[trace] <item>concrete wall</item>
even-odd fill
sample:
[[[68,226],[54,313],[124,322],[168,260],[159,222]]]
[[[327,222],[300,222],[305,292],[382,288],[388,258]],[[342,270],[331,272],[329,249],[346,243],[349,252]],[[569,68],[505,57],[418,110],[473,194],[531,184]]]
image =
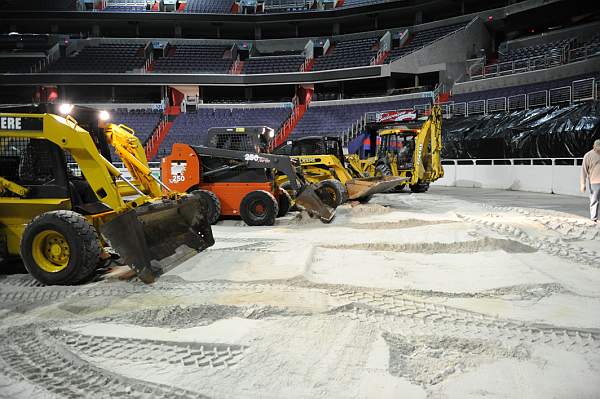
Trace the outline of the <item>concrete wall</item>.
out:
[[[433,92],[429,91],[413,93],[379,97],[358,98],[350,99],[336,100],[316,101],[312,101],[309,106],[311,107],[316,106],[344,105],[356,104],[373,103],[416,99],[429,98],[433,98]]]
[[[579,192],[579,179],[581,167],[574,165],[468,165],[460,165],[456,163],[444,166],[445,177],[432,184],[444,186],[479,188],[487,188],[560,194],[578,196],[587,196]]]
[[[425,47],[390,63],[390,71],[393,73],[404,73],[415,74],[439,71],[446,71],[444,76],[448,81],[453,82],[462,76],[465,71],[465,60],[471,58],[476,55],[480,48],[489,49],[492,43],[490,35],[482,19],[478,17],[475,19],[464,28]]]

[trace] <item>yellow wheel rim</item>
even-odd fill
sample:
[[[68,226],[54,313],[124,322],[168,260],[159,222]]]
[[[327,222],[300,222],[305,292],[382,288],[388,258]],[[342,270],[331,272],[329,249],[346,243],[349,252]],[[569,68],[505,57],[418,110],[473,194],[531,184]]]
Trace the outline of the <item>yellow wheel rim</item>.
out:
[[[32,256],[38,267],[46,272],[54,273],[64,270],[68,265],[70,257],[70,247],[63,235],[53,230],[44,230],[36,235],[33,241],[32,248]]]
[[[337,203],[337,197],[336,192],[333,188],[327,187],[326,190],[330,195],[333,201]]]

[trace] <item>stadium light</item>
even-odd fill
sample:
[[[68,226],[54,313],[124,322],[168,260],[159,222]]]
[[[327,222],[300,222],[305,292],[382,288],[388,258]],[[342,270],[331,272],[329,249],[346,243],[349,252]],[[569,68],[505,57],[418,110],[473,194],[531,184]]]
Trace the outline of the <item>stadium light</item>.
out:
[[[106,121],[110,119],[110,114],[105,110],[101,110],[99,114],[99,119],[103,121]]]
[[[64,103],[59,106],[59,112],[64,115],[68,115],[73,110],[73,106],[72,104]]]

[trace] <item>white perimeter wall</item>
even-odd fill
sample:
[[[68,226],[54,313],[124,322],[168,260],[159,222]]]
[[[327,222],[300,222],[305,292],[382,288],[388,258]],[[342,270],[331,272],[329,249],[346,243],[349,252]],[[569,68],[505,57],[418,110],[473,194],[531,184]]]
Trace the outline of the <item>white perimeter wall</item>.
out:
[[[519,165],[517,160],[504,160],[499,162],[510,161],[509,165],[496,164],[490,165],[476,165],[473,160],[445,161],[444,169],[445,176],[434,183],[433,185],[478,188],[487,188],[537,192],[581,196],[587,196],[579,192],[579,182],[581,166],[576,165],[581,161],[573,159],[571,165],[563,165],[557,164],[556,160],[550,160],[552,165]]]

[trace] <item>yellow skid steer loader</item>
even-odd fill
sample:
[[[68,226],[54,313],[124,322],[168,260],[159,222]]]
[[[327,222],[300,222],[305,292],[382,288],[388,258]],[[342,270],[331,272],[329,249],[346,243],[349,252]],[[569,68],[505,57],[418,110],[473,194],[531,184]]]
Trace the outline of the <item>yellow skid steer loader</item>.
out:
[[[182,195],[166,189],[151,173],[141,144],[131,129],[123,125],[108,124],[102,135],[93,136],[69,116],[65,118],[51,114],[14,114],[0,114],[0,260],[20,256],[31,275],[44,284],[75,284],[90,280],[98,266],[114,252],[134,270],[142,281],[150,284],[163,271],[214,244],[211,228],[206,218],[208,206],[204,196],[196,194]],[[103,140],[112,146],[132,178],[128,179],[99,152],[95,140]]]
[[[340,138],[336,136],[310,136],[287,142],[291,147],[291,158],[300,165],[305,179],[309,182],[315,184],[320,197],[330,206],[335,207],[348,200],[356,200],[360,202],[368,202],[374,194],[388,191],[398,185],[403,183],[405,179],[393,176],[377,177],[365,177],[349,164],[345,160]]]

